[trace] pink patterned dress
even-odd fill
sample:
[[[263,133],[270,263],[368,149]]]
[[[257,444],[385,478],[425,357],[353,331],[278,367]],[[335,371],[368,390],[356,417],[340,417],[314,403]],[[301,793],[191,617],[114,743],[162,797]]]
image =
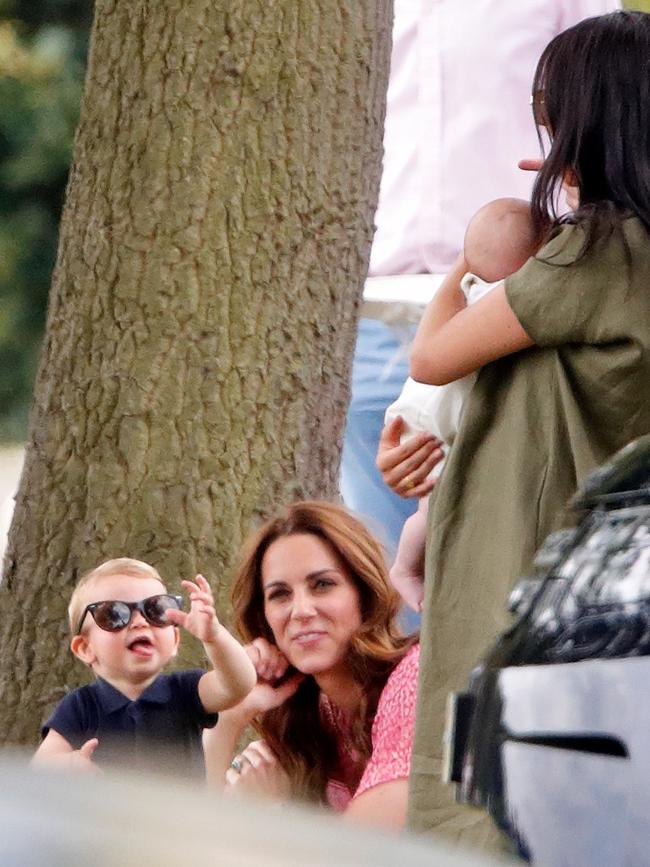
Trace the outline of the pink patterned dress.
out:
[[[328,781],[326,792],[327,803],[335,810],[341,812],[346,808],[351,800],[377,784],[408,778],[414,733],[419,654],[419,644],[415,644],[406,654],[389,677],[379,699],[371,733],[372,754],[364,770],[359,770],[359,757],[351,745],[349,734],[349,724],[340,710],[323,695],[321,701],[323,721],[336,738],[338,746],[338,766],[336,776]]]

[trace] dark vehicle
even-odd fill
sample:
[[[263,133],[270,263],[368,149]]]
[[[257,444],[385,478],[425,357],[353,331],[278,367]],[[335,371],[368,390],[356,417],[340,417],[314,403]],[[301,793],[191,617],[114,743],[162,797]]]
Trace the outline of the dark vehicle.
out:
[[[456,784],[458,801],[486,808],[511,841],[518,855],[538,867],[640,867],[650,863],[650,435],[632,443],[587,479],[571,504],[575,525],[550,535],[536,556],[533,575],[520,581],[510,596],[510,609],[516,619],[472,674],[468,691],[452,697],[447,734],[447,777]]]

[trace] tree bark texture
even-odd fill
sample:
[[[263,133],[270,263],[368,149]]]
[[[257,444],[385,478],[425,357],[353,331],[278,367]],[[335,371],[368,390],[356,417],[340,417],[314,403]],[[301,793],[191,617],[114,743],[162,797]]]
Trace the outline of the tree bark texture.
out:
[[[222,613],[227,607],[229,570],[255,517],[297,497],[334,497],[361,288],[367,268],[380,175],[382,130],[390,48],[392,0],[98,0],[81,118],[67,195],[25,463],[0,589],[0,729],[6,742],[34,742],[40,721],[55,700],[86,677],[67,649],[65,606],[81,573],[111,556],[133,556],[154,564],[173,589],[200,570],[213,581]],[[184,662],[198,654],[185,636]]]

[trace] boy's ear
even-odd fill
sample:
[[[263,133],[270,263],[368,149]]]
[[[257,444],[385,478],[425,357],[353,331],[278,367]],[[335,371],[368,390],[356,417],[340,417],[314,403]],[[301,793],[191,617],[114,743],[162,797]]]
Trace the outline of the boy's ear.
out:
[[[91,645],[86,636],[82,634],[77,634],[71,640],[70,647],[74,655],[87,665],[92,667],[96,657]]]
[[[173,627],[174,633],[174,640],[175,640],[173,653],[172,658],[177,655],[180,639],[180,631],[178,627],[174,625]]]

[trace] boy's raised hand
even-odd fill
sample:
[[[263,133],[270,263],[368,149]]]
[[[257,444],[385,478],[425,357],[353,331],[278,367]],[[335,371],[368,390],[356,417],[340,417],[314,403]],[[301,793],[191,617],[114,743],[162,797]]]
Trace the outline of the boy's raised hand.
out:
[[[190,608],[188,612],[171,609],[166,612],[168,620],[173,624],[181,626],[205,644],[216,641],[220,625],[216,613],[213,596],[210,586],[205,578],[199,574],[194,581],[184,580],[180,583],[190,595]]]

